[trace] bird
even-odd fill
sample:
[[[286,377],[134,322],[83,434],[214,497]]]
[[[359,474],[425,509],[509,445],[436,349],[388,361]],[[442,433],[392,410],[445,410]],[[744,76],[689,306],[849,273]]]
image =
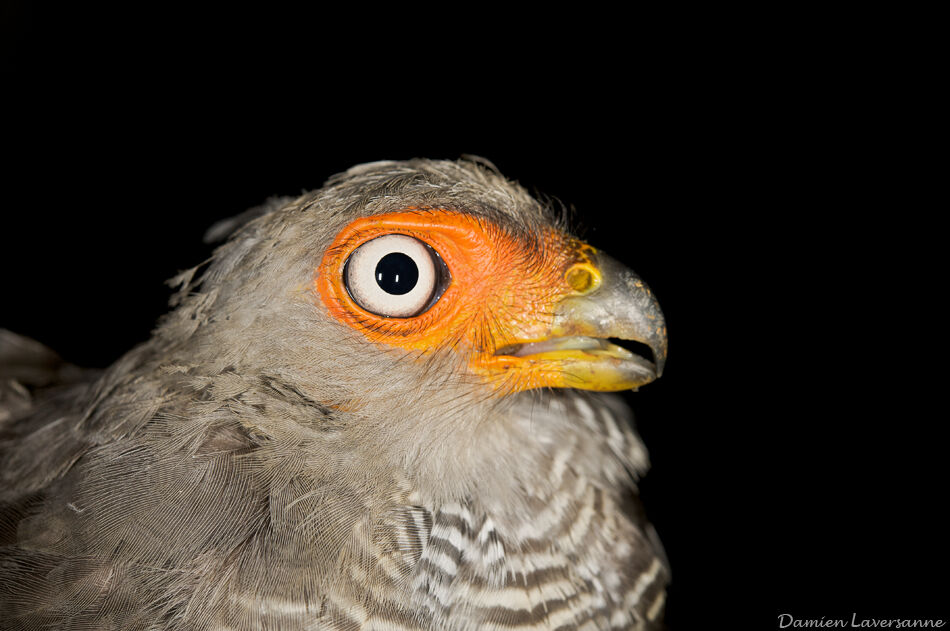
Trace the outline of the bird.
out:
[[[2,629],[393,630],[662,629],[670,569],[664,549],[639,500],[638,484],[650,463],[621,392],[649,384],[662,373],[668,349],[665,319],[651,288],[625,265],[572,234],[566,212],[507,178],[487,159],[466,156],[459,159],[382,161],[354,166],[299,197],[278,197],[208,230],[217,246],[208,260],[173,277],[170,307],[148,338],[104,370],[78,369],[38,342],[10,331],[0,333],[0,623]]]

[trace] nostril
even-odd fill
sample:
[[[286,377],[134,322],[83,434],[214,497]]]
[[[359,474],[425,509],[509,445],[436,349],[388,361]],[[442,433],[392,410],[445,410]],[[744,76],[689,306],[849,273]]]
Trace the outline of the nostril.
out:
[[[600,276],[597,270],[586,264],[577,264],[569,268],[565,275],[565,280],[572,289],[580,293],[587,293],[595,289],[600,283]]]

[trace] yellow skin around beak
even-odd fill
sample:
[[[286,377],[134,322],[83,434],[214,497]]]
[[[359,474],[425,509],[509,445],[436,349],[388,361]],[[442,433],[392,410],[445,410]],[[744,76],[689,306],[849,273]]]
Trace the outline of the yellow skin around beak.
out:
[[[617,391],[637,388],[653,381],[661,375],[667,354],[667,333],[663,314],[649,287],[631,271],[615,260],[584,244],[578,244],[584,260],[568,267],[564,279],[571,291],[555,301],[548,312],[553,314],[541,336],[497,348],[493,355],[482,359],[482,366],[492,373],[509,375],[508,382],[517,384],[516,390],[546,387],[583,389],[597,391]],[[655,364],[611,342],[607,338],[638,341],[652,348]]]

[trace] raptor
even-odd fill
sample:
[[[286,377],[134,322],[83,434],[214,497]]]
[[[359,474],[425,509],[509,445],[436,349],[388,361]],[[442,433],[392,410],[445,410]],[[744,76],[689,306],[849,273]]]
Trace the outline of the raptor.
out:
[[[660,376],[667,354],[666,326],[650,287],[621,263],[570,234],[561,217],[481,160],[418,160],[358,165],[297,199],[279,198],[215,229],[229,235],[207,264],[179,274],[171,308],[149,339],[100,373],[65,365],[47,348],[7,331],[0,337],[0,623],[4,629],[266,629],[413,630],[660,629],[669,569],[661,546],[637,499],[637,482],[648,467],[647,454],[616,391],[639,388]]]

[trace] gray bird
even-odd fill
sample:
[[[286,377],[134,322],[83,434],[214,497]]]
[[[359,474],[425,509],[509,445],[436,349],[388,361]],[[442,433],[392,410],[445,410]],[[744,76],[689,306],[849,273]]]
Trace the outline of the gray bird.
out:
[[[624,266],[569,234],[554,213],[483,161],[381,162],[357,166],[298,199],[279,199],[212,230],[212,236],[234,231],[207,264],[178,275],[172,307],[147,340],[100,374],[69,367],[42,346],[7,331],[0,335],[0,625],[5,629],[200,629],[479,630],[660,628],[669,572],[661,546],[639,505],[635,482],[648,468],[647,454],[616,391],[645,385],[661,374],[667,351],[664,318],[648,286]],[[652,348],[652,362],[607,340],[636,340]]]

